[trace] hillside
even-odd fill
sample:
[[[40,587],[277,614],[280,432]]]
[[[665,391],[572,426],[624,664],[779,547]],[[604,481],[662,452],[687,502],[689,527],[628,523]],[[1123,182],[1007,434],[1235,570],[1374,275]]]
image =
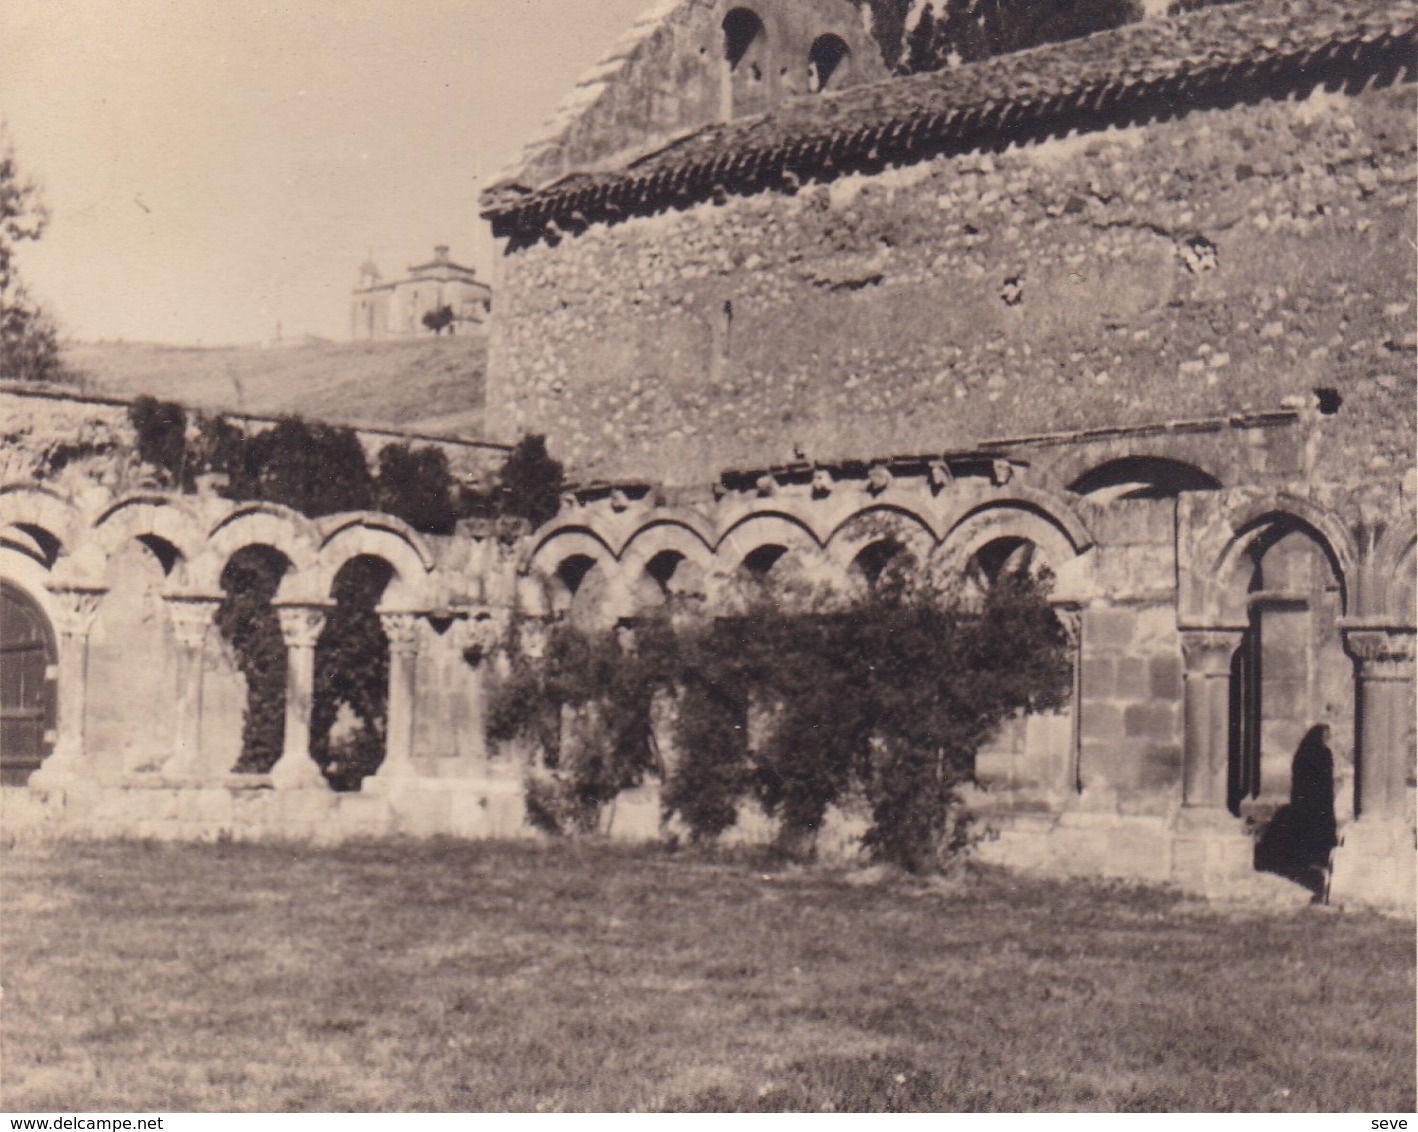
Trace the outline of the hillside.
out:
[[[486,341],[482,338],[428,338],[411,341],[342,343],[314,342],[268,347],[186,347],[121,343],[71,343],[64,348],[63,363],[87,391],[123,396],[149,395],[211,410],[239,411],[264,417],[291,413],[339,423],[401,427],[468,438],[482,438]]]

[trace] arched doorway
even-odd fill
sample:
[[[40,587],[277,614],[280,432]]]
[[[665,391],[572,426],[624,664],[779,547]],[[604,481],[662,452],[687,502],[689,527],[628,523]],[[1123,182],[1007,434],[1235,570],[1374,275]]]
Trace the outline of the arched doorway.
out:
[[[52,628],[39,605],[19,588],[0,579],[0,785],[24,785],[52,750],[54,739],[57,650]]]

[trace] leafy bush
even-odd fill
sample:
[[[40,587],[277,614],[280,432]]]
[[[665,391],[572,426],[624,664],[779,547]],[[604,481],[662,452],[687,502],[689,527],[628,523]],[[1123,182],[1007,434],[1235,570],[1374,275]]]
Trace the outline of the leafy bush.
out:
[[[311,754],[336,790],[357,790],[362,780],[377,770],[384,756],[387,715],[388,667],[387,639],[375,609],[391,577],[392,569],[380,559],[362,556],[349,561],[336,576],[333,595],[337,604],[329,613],[316,650],[314,699],[311,720]],[[332,728],[343,707],[357,723],[353,732],[332,743]]]
[[[242,753],[235,768],[240,772],[267,773],[278,762],[283,749],[287,653],[276,612],[271,604],[288,564],[280,553],[261,547],[249,547],[235,554],[221,577],[225,596],[216,617],[219,632],[232,648],[236,662],[247,683],[247,698],[243,716]]]
[[[173,403],[159,401],[149,396],[141,396],[130,405],[128,415],[137,437],[137,445],[139,458],[154,469],[165,486],[181,487],[187,447],[186,439],[187,419],[183,406]]]
[[[492,509],[494,513],[526,519],[535,527],[550,521],[558,513],[564,480],[562,463],[550,458],[543,435],[529,435],[523,437],[509,454],[498,474]]]
[[[624,790],[636,787],[662,766],[653,731],[653,710],[656,691],[664,687],[663,667],[669,642],[667,624],[649,628],[631,641],[625,634],[595,633],[565,622],[552,629],[539,649],[513,647],[512,672],[498,686],[489,708],[488,731],[493,740],[525,740],[539,755],[527,781],[528,812],[535,825],[551,833],[592,832],[598,829],[603,808]]]
[[[512,677],[493,694],[492,735],[529,739],[566,806],[562,830],[595,828],[595,815],[617,792],[655,772],[664,775],[664,812],[685,822],[695,839],[712,839],[732,825],[745,797],[779,820],[779,847],[792,854],[808,854],[828,808],[860,797],[873,814],[863,845],[873,858],[919,872],[962,843],[957,790],[972,777],[975,754],[1010,714],[1056,706],[1069,685],[1067,638],[1047,602],[1048,577],[1004,571],[980,603],[969,604],[888,578],[867,596],[841,600],[819,592],[811,602],[792,604],[768,589],[736,615],[692,624],[663,613],[637,625],[633,647],[564,623],[553,628],[540,658],[517,652]],[[675,763],[666,773],[655,745],[651,722],[657,696],[671,696],[676,704]],[[538,784],[537,806],[550,813],[550,794],[545,782]]]
[[[375,504],[377,509],[401,518],[420,532],[441,535],[452,534],[457,520],[454,495],[455,481],[450,471],[445,452],[440,448],[425,446],[417,450],[401,443],[386,445],[379,453]]]

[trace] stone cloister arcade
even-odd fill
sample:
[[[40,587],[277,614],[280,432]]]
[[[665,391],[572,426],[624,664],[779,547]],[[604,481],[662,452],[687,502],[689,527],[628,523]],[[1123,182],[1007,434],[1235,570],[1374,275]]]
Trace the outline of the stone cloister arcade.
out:
[[[869,585],[887,559],[902,552],[942,581],[984,586],[1004,562],[1027,560],[1053,575],[1052,602],[1076,649],[1074,695],[1057,715],[1014,721],[979,759],[977,806],[997,835],[984,853],[1026,867],[1172,880],[1202,891],[1246,884],[1255,844],[1244,829],[1288,802],[1295,747],[1312,723],[1330,725],[1340,849],[1334,865],[1335,893],[1383,903],[1412,882],[1414,533],[1411,517],[1396,521],[1362,498],[1284,493],[1234,473],[1237,449],[1294,444],[1294,417],[1142,438],[1123,435],[871,464],[803,465],[726,474],[713,491],[677,496],[645,485],[594,485],[569,493],[557,518],[524,538],[423,536],[391,516],[358,512],[312,521],[279,506],[164,494],[68,499],[31,484],[0,488],[0,559],[7,606],[37,611],[52,652],[45,674],[55,711],[27,791],[6,790],[7,807],[53,829],[172,837],[337,836],[393,830],[479,836],[521,833],[520,766],[485,742],[482,702],[498,643],[512,616],[628,624],[672,593],[700,601],[708,613],[728,608],[745,573],[849,587]],[[386,563],[389,582],[376,608],[389,650],[384,762],[358,793],[334,794],[310,754],[314,660],[341,568],[366,557]],[[227,564],[256,547],[286,566],[274,601],[287,654],[283,749],[270,774],[236,774],[245,692],[216,624]],[[657,811],[647,803],[640,832],[653,831]]]

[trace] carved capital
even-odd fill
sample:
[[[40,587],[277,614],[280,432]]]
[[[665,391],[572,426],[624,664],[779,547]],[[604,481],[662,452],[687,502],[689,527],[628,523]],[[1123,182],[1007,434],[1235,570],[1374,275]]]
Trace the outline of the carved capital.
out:
[[[955,482],[955,478],[947,462],[943,460],[931,461],[928,472],[930,488],[933,494],[937,494],[941,491],[952,486]]]
[[[220,598],[201,596],[166,596],[165,600],[171,623],[179,644],[190,649],[201,649],[221,603]]]
[[[1186,674],[1213,676],[1229,675],[1231,660],[1242,639],[1243,631],[1239,629],[1189,629],[1180,632],[1182,650]]]
[[[525,618],[519,623],[518,630],[520,648],[523,655],[532,660],[539,660],[544,658],[551,625],[544,619]]]
[[[284,643],[290,649],[314,649],[326,622],[327,605],[283,605],[276,608]]]
[[[458,630],[460,646],[465,653],[474,653],[481,657],[487,656],[502,643],[507,627],[509,618],[506,609],[488,606],[479,606],[469,610],[467,619],[459,624]]]
[[[1344,630],[1345,649],[1359,663],[1359,674],[1362,679],[1375,680],[1404,680],[1412,678],[1415,653],[1415,635],[1412,630],[1375,628]]]
[[[1067,636],[1070,647],[1077,649],[1080,643],[1082,626],[1082,610],[1077,604],[1060,602],[1052,605],[1053,612]]]
[[[66,588],[52,590],[56,630],[62,637],[80,639],[86,638],[91,629],[105,590],[93,589]]]
[[[421,615],[414,612],[400,611],[398,612],[379,612],[378,616],[387,640],[391,655],[408,657],[417,655],[419,644],[419,623]]]

